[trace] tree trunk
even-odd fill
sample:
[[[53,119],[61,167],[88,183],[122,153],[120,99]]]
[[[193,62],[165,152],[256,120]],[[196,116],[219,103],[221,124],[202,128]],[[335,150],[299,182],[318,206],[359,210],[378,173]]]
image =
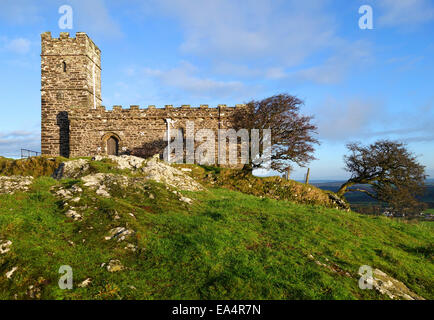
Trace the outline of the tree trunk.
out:
[[[356,184],[357,183],[350,180],[348,180],[348,181],[344,183],[336,193],[339,197],[342,197],[347,191],[348,193],[348,187],[350,187]]]

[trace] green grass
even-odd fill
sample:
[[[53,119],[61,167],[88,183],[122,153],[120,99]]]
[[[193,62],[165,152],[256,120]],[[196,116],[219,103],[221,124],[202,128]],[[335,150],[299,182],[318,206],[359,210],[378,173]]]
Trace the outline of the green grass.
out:
[[[192,205],[185,204],[161,184],[149,182],[142,188],[118,189],[112,199],[101,198],[86,188],[79,203],[74,205],[83,216],[83,221],[73,221],[65,216],[65,205],[49,191],[51,187],[62,184],[69,187],[80,180],[67,180],[59,182],[47,177],[37,178],[30,192],[11,195],[0,195],[0,238],[13,241],[11,251],[0,256],[0,299],[28,299],[27,289],[31,285],[41,288],[41,299],[386,299],[374,290],[359,290],[357,271],[362,264],[380,269],[403,282],[413,291],[427,299],[434,299],[433,222],[407,223],[386,218],[366,216],[313,205],[305,205],[259,197],[221,188],[215,188],[201,192],[184,192],[185,196],[195,199]],[[58,270],[61,265],[70,265],[74,272],[74,290],[61,290],[58,286],[59,275]],[[127,226],[135,231],[134,235],[122,242],[103,240],[110,229],[119,226]],[[100,266],[111,259],[119,259],[127,270],[111,273]],[[335,273],[309,259],[310,254],[323,263],[336,267],[341,272]],[[90,277],[93,282],[86,288],[79,288],[77,284]],[[138,250],[133,252],[123,249],[128,242],[138,246]],[[5,274],[17,265],[17,270],[11,279],[6,279]]]
[[[50,176],[59,165],[61,163],[67,159],[60,157],[53,158],[41,156],[22,159],[12,159],[0,157],[0,176],[7,176],[18,175],[38,177],[43,176]]]

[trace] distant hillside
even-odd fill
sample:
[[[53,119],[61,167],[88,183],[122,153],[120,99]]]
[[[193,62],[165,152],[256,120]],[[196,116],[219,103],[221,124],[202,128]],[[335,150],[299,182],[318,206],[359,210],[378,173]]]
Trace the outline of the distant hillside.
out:
[[[361,192],[348,192],[345,196],[346,200],[351,204],[361,204],[365,203],[368,204],[372,204],[378,203],[378,201]],[[430,208],[434,208],[434,183],[427,179],[426,184],[426,191],[424,195],[420,197],[420,201],[427,203]],[[333,192],[337,192],[341,185],[346,181],[338,181],[334,182],[314,183],[311,183],[322,190],[328,190]],[[367,190],[371,190],[369,185],[357,185],[353,187],[362,188]]]
[[[45,168],[54,168],[55,159],[36,159],[5,164],[0,171],[0,299],[389,299],[434,299],[433,226],[431,222],[406,223],[383,217],[373,217],[332,208],[328,194],[314,187],[272,178],[256,178],[246,172],[191,165],[171,166],[155,159],[145,160],[131,157],[68,160],[55,172],[56,180],[48,176]],[[372,266],[374,273],[374,290],[360,290],[358,269],[363,265]],[[70,290],[59,289],[59,267],[69,265],[73,271],[74,287]],[[18,177],[18,166],[27,176]]]

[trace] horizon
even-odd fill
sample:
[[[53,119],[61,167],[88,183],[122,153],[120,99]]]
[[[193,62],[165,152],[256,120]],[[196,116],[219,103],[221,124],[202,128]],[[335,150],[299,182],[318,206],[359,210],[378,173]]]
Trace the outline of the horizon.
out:
[[[368,144],[380,139],[402,140],[425,167],[430,179],[434,174],[434,136],[431,124],[434,119],[434,93],[431,88],[434,78],[434,3],[427,0],[415,0],[410,2],[354,0],[343,3],[315,0],[303,3],[294,0],[285,2],[273,1],[227,1],[130,1],[116,3],[100,0],[90,2],[46,0],[37,3],[21,0],[2,3],[0,27],[0,64],[6,77],[2,77],[2,116],[0,120],[0,156],[18,157],[21,147],[40,152],[40,34],[49,30],[55,38],[62,32],[69,32],[73,38],[76,32],[86,32],[102,52],[102,104],[109,109],[114,105],[156,106],[189,104],[195,106],[206,104],[213,108],[219,104],[235,105],[281,93],[289,93],[306,101],[300,113],[314,116],[321,145],[316,148],[315,160],[305,168],[295,167],[290,179],[302,180],[308,166],[311,172],[311,180],[336,181],[345,180],[349,175],[343,169],[346,143],[356,141]],[[69,4],[74,12],[73,28],[65,31],[59,28],[59,6]],[[374,29],[359,29],[359,7],[367,4],[373,7]]]

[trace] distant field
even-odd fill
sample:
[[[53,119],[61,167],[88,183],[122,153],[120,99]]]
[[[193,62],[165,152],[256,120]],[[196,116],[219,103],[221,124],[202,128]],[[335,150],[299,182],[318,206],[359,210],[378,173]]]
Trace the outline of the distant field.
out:
[[[358,192],[350,192],[345,195],[345,198],[353,205],[361,205],[365,206],[374,205],[378,205],[379,202],[362,193]],[[419,199],[423,202],[428,204],[429,208],[434,209],[434,184],[429,180],[426,184],[426,191],[424,195]],[[330,183],[322,183],[312,184],[319,188],[325,190],[329,190],[335,192],[337,191],[343,182],[332,182]],[[370,188],[366,186],[358,186],[356,187]]]

